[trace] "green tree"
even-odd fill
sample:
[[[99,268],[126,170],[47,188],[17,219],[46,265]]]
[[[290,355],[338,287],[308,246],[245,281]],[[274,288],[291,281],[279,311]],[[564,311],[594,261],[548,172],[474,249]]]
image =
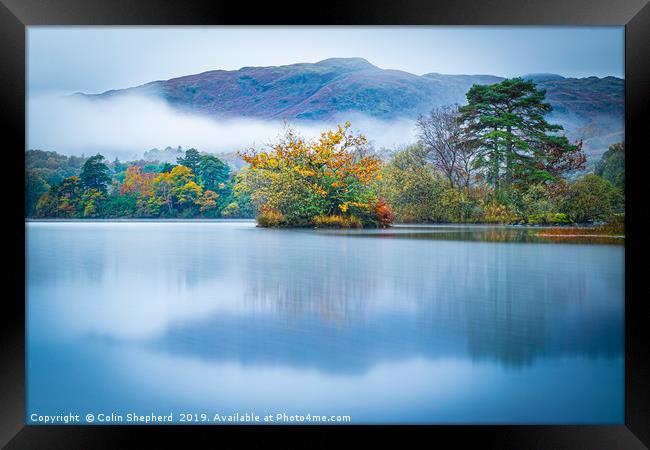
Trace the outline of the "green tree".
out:
[[[246,179],[253,176],[248,174],[248,168],[242,168],[234,177],[234,184],[230,199],[225,199],[224,202],[225,206],[221,212],[222,217],[250,218],[254,218],[258,212],[254,203],[251,198],[252,192]]]
[[[184,157],[178,157],[177,160],[178,164],[186,167],[190,169],[193,173],[197,173],[197,171],[201,158],[200,153],[195,148],[190,148],[185,152]]]
[[[427,150],[419,144],[410,146],[394,153],[389,163],[384,166],[382,173],[382,181],[380,185],[380,194],[384,197],[394,210],[397,220],[403,222],[450,222],[473,221],[476,214],[476,206],[474,201],[465,190],[464,186],[451,187],[447,175],[440,170],[434,162],[430,161]]]
[[[242,213],[239,207],[239,205],[236,201],[228,204],[227,205],[221,212],[221,216],[227,218],[238,218],[242,217]]]
[[[596,163],[595,172],[596,175],[600,176],[614,185],[624,194],[625,188],[625,153],[624,142],[620,142],[609,146],[608,150],[603,154],[600,160]]]
[[[28,150],[26,153],[26,171],[37,174],[50,186],[54,186],[62,182],[64,178],[72,176],[78,176],[81,167],[85,161],[85,157],[69,156],[61,155],[55,152],[44,151],[40,150]]]
[[[230,175],[230,169],[227,164],[226,164],[217,157],[213,155],[201,155],[196,171],[200,185],[205,189],[217,192],[222,189],[224,189]]]
[[[177,165],[166,162],[162,164],[161,164],[159,168],[159,171],[162,173],[166,173],[171,172],[171,170]]]
[[[105,158],[102,155],[98,154],[87,159],[81,169],[80,176],[81,183],[84,189],[93,189],[106,194],[107,188],[111,181],[110,171],[107,165],[103,162]]]
[[[562,201],[562,211],[571,217],[576,222],[606,221],[611,219],[614,213],[622,208],[622,198],[621,194],[612,183],[594,174],[588,174],[579,180],[569,185],[568,191]]]
[[[123,171],[127,169],[126,168],[127,166],[119,161],[118,157],[115,157],[114,161],[113,162],[113,171],[114,173],[118,173]]]
[[[552,111],[551,105],[545,102],[545,91],[536,89],[534,82],[514,77],[492,85],[475,85],[466,93],[468,105],[460,107],[460,120],[464,127],[467,139],[477,147],[476,166],[485,172],[487,181],[497,190],[502,187],[509,187],[514,180],[524,181],[553,179],[553,175],[545,170],[543,162],[551,148],[563,152],[575,152],[577,147],[569,143],[566,137],[548,133],[561,132],[562,126],[548,123],[543,116]]]
[[[48,191],[50,187],[37,170],[26,170],[25,187],[25,213],[28,217],[34,215],[36,211],[36,206],[39,199],[44,193]]]

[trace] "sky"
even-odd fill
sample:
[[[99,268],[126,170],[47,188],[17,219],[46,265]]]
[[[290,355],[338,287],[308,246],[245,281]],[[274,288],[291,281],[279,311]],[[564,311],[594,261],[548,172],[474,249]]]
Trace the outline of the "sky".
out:
[[[624,27],[527,27],[519,26],[497,27],[438,26],[382,27],[194,27],[80,27],[32,26],[27,28],[28,50],[28,95],[50,92],[65,93],[77,92],[96,93],[143,84],[150,81],[165,79],[217,69],[234,70],[247,66],[267,66],[319,61],[332,57],[361,57],[381,68],[402,70],[419,75],[430,72],[453,74],[488,74],[509,77],[531,73],[556,73],[567,77],[608,76],[624,77]]]
[[[88,155],[100,152],[109,158],[134,159],[149,149],[179,146],[213,152],[229,152],[272,142],[283,128],[282,122],[236,118],[219,120],[179,112],[160,99],[133,96],[97,102],[69,95],[76,92],[98,93],[216,69],[236,70],[246,66],[271,66],[320,61],[331,57],[360,57],[381,68],[402,70],[419,75],[431,72],[451,74],[488,74],[509,77],[533,73],[555,73],[570,77],[624,75],[624,27],[206,27],[34,27],[27,28],[27,110],[28,148],[56,151],[65,154]],[[416,141],[416,129],[413,121],[397,120],[387,123],[363,116],[354,118],[355,128],[365,134],[376,147],[394,148]],[[330,123],[291,124],[305,136],[312,137],[331,127]]]

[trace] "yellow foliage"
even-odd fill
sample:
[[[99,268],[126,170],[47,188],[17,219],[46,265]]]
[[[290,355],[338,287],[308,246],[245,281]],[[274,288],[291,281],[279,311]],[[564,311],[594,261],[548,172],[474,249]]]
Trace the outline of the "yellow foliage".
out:
[[[348,131],[350,125],[348,121],[343,126],[339,125],[336,129],[323,132],[317,141],[308,141],[290,132],[289,138],[273,145],[270,152],[250,150],[241,154],[242,158],[255,170],[283,171],[288,170],[293,171],[304,177],[323,177],[334,178],[335,187],[341,187],[346,185],[345,178],[352,177],[366,184],[375,179],[380,179],[380,169],[381,161],[374,156],[363,155],[354,150],[364,146],[367,142],[365,136],[361,135],[356,136]]]
[[[317,216],[313,218],[312,222],[316,227],[329,228],[362,228],[362,224],[361,220],[354,216],[330,215],[326,215],[324,216]]]
[[[257,222],[259,226],[264,227],[280,227],[286,224],[286,220],[284,216],[280,211],[271,209],[261,211],[257,218]]]
[[[249,165],[240,178],[239,191],[249,193],[253,202],[259,209],[276,210],[282,213],[291,225],[306,224],[315,216],[329,214],[337,208],[344,214],[351,207],[366,209],[366,213],[358,212],[364,220],[372,216],[372,206],[376,201],[376,183],[381,177],[381,160],[366,150],[366,136],[350,132],[350,123],[346,123],[320,134],[317,138],[308,140],[288,129],[284,137],[264,151],[252,149],[239,154]]]

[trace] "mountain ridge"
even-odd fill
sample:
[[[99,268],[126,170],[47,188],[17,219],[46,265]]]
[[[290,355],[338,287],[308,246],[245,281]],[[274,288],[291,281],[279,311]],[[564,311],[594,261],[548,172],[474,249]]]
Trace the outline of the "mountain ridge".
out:
[[[219,119],[232,117],[271,120],[279,119],[333,122],[354,114],[361,114],[377,119],[388,121],[401,118],[414,119],[435,107],[455,103],[464,104],[466,91],[474,84],[493,84],[506,78],[488,74],[443,74],[432,72],[419,75],[400,70],[379,68],[362,58],[330,58],[314,63],[299,63],[277,66],[248,66],[235,70],[214,70],[163,80],[159,80],[124,89],[114,89],[98,94],[79,94],[89,99],[106,99],[128,94],[152,96],[163,99],[174,108]],[[565,126],[568,136],[573,139],[585,139],[586,150],[592,153],[603,153],[614,138],[623,140],[624,80],[616,77],[595,77],[571,78],[556,74],[536,73],[521,76],[530,79],[547,92],[547,101],[555,108],[549,117]]]

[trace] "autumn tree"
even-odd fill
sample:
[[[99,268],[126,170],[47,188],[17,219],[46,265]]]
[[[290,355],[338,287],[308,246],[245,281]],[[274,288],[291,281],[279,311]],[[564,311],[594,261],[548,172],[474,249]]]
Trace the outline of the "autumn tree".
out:
[[[143,168],[139,166],[132,166],[127,168],[124,179],[119,189],[121,195],[135,194],[141,196],[151,196],[153,192],[152,186],[155,175],[151,173],[144,173]]]
[[[75,176],[65,178],[60,184],[54,186],[47,192],[42,195],[37,204],[36,209],[36,214],[41,217],[74,217],[78,215],[82,206],[82,198],[83,190],[80,178]]]
[[[203,189],[195,182],[195,176],[189,168],[184,166],[175,166],[170,172],[160,173],[152,179],[151,186],[153,195],[149,201],[149,206],[152,211],[166,212],[167,215],[175,215],[174,212],[187,212],[192,209],[203,193]]]
[[[156,176],[152,181],[152,188],[153,194],[147,203],[148,209],[154,214],[160,214],[164,211],[171,215],[174,207],[172,193],[173,186],[171,180],[171,172],[164,172]]]
[[[209,190],[205,190],[202,195],[195,200],[195,204],[199,206],[199,209],[201,213],[205,214],[216,209],[217,205],[217,200],[219,196],[216,192]]]
[[[566,175],[576,171],[585,169],[587,160],[586,156],[583,150],[583,145],[582,141],[578,141],[575,145],[567,145],[565,138],[560,137],[559,143],[555,138],[558,137],[552,137],[537,147],[533,147],[534,159],[534,163],[518,173],[516,181],[522,181],[526,184],[535,183],[547,184],[562,181]]]
[[[365,136],[350,131],[350,122],[334,129],[324,132],[316,140],[307,140],[289,128],[283,137],[268,150],[260,151],[254,149],[240,154],[250,167],[242,181],[242,188],[250,192],[251,198],[260,212],[273,211],[273,215],[282,214],[288,226],[302,226],[311,223],[316,216],[355,216],[366,225],[377,224],[375,209],[379,200],[376,191],[376,183],[381,177],[381,160],[369,153]]]

